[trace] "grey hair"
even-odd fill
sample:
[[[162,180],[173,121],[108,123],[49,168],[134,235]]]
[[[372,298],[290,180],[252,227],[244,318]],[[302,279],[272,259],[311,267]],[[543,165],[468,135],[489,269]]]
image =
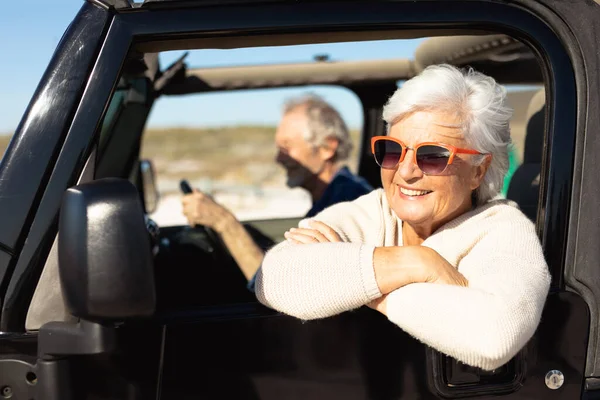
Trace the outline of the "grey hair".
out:
[[[465,139],[469,146],[483,153],[490,153],[493,158],[480,187],[475,191],[478,206],[485,203],[499,194],[503,186],[504,178],[509,166],[508,149],[511,141],[509,124],[513,111],[506,103],[506,89],[490,77],[470,69],[462,70],[450,65],[442,64],[427,67],[423,72],[404,83],[389,99],[383,110],[383,118],[387,124],[388,135],[392,125],[413,112],[422,111],[439,111],[456,113],[460,118]],[[479,166],[486,158],[482,156],[475,159]]]
[[[334,138],[338,140],[338,145],[333,160],[337,162],[345,160],[349,157],[353,147],[347,126],[338,111],[332,106],[320,97],[313,94],[309,94],[296,98],[292,99],[286,102],[284,109],[284,115],[299,108],[304,108],[307,116],[307,128],[304,135],[306,141],[316,147],[323,146],[328,138]]]

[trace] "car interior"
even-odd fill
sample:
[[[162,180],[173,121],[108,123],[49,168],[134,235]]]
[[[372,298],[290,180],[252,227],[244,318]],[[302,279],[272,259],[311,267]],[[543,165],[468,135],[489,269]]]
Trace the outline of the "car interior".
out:
[[[127,178],[136,185],[149,216],[157,201],[156,177],[151,164],[144,164],[141,152],[148,117],[156,99],[196,94],[260,89],[264,90],[315,85],[331,85],[349,90],[359,99],[363,112],[363,126],[356,144],[356,171],[375,187],[380,187],[379,170],[372,158],[368,144],[371,136],[384,134],[385,127],[381,118],[382,105],[398,86],[432,64],[448,63],[461,67],[470,67],[488,74],[508,87],[508,101],[514,109],[511,130],[514,148],[514,164],[506,182],[506,197],[517,202],[532,221],[543,221],[543,211],[539,207],[545,124],[545,103],[544,78],[535,53],[525,44],[505,35],[479,31],[417,31],[333,32],[327,35],[308,33],[268,37],[259,35],[250,41],[246,38],[163,40],[150,43],[139,43],[133,48],[106,111],[96,147],[79,182],[108,177]],[[246,281],[216,233],[206,227],[172,226],[153,226],[150,235],[157,252],[155,260],[158,306],[156,315],[182,315],[189,310],[227,313],[227,308],[247,304],[253,309],[259,307],[253,294],[246,289]],[[317,57],[313,62],[269,65],[250,65],[198,68],[188,67],[184,56],[166,68],[158,64],[161,51],[212,48],[227,48],[295,45],[309,43],[350,42],[399,38],[425,38],[411,59],[392,59],[353,61],[334,61]],[[27,331],[35,331],[47,321],[65,321],[72,318],[64,307],[58,276],[57,240],[48,258],[29,308],[26,324]],[[283,233],[300,220],[301,216],[243,221],[259,243],[265,238],[278,242],[283,239]]]

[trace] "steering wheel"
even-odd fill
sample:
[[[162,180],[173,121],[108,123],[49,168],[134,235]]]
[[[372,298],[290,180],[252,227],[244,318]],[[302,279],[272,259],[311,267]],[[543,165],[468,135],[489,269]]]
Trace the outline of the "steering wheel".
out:
[[[208,239],[196,241],[195,244],[201,248],[206,253],[214,253],[221,249],[227,249],[227,248],[219,235],[212,229],[206,226],[195,226],[186,228],[186,230],[191,230],[202,231],[202,234]],[[144,217],[151,244],[152,255],[155,256],[161,251],[168,251],[170,247],[170,240],[161,238],[161,231],[159,225],[146,214]],[[180,186],[183,193],[186,194],[192,193],[193,191],[188,181],[184,179],[180,181]]]
[[[226,248],[225,244],[222,241],[221,237],[211,228],[204,226],[203,227],[207,235],[214,244]],[[185,194],[191,194],[193,191],[192,187],[186,179],[182,179],[180,182],[180,187],[181,191]]]
[[[247,281],[219,234],[211,228],[202,225],[163,227],[160,231],[152,219],[147,218],[147,224],[152,240],[157,246],[159,250],[155,255],[155,268],[157,287],[157,296],[160,300],[156,308],[162,311],[173,309],[194,309],[201,307],[252,301],[254,296],[246,287]],[[192,191],[187,182],[180,184],[183,193],[188,193]]]

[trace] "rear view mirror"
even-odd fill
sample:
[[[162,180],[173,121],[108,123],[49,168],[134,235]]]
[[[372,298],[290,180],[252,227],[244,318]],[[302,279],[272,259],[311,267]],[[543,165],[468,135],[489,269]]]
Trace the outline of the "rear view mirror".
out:
[[[66,191],[63,197],[59,223],[59,274],[66,305],[73,316],[88,320],[119,320],[151,315],[155,311],[156,298],[153,265],[149,235],[145,225],[143,208],[137,191],[131,183],[122,179],[107,178],[79,185]]]
[[[156,183],[156,178],[153,164],[150,160],[145,159],[141,160],[139,166],[143,192],[145,211],[150,214],[156,211],[160,197]]]

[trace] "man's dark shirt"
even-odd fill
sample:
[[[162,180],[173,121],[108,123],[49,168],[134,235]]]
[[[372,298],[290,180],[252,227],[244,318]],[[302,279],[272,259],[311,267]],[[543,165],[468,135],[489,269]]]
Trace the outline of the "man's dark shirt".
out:
[[[325,190],[321,198],[315,202],[304,218],[309,218],[314,216],[331,205],[342,202],[355,200],[357,198],[374,190],[365,179],[359,176],[354,175],[347,167],[342,167],[336,174]]]

